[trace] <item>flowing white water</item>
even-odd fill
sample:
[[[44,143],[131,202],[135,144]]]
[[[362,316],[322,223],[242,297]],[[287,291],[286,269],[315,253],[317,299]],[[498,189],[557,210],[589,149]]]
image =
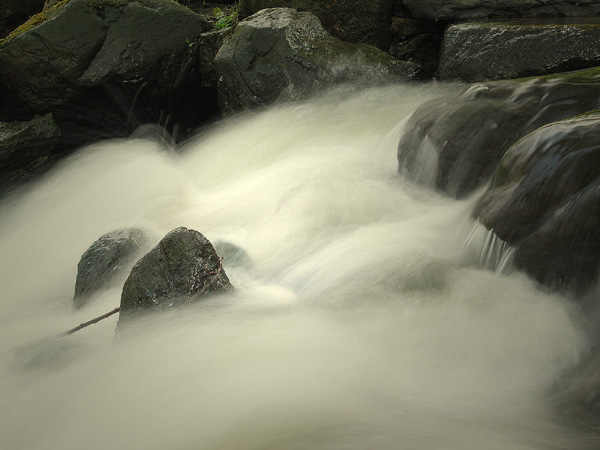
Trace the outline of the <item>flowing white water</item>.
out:
[[[307,103],[279,107],[221,124],[198,138],[178,155],[144,140],[105,142],[83,150],[35,187],[2,205],[0,224],[0,447],[13,450],[137,449],[152,450],[226,449],[403,449],[500,450],[585,448],[585,439],[558,424],[548,403],[548,389],[563,370],[576,363],[587,344],[579,311],[564,298],[541,292],[521,274],[502,275],[467,264],[461,246],[473,224],[468,217],[472,200],[456,202],[397,177],[395,152],[403,120],[421,103],[448,89],[437,86],[397,86],[358,92],[340,89]],[[113,340],[116,316],[66,338],[48,338],[119,305],[119,285],[98,295],[92,304],[75,312],[71,306],[77,263],[84,250],[104,232],[133,225],[149,229],[157,239],[178,225],[196,229],[212,240],[227,240],[248,251],[250,265],[226,268],[236,292],[164,314],[144,318]]]

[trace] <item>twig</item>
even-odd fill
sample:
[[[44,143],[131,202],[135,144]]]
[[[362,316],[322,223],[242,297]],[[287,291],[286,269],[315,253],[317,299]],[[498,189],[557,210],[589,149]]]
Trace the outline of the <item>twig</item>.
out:
[[[96,323],[113,315],[120,311],[120,307],[118,307],[113,310],[107,313],[93,319],[87,322],[83,323],[76,327],[61,334],[60,336],[67,336],[72,334],[86,327]]]
[[[189,298],[185,303],[188,303],[197,298],[205,295],[212,286],[219,276],[222,271],[222,258],[218,256],[219,265],[216,271],[210,279],[201,290],[196,293]]]

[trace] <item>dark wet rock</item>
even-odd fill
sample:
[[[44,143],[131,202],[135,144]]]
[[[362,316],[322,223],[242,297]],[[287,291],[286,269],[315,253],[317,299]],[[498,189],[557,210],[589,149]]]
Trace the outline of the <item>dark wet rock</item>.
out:
[[[12,30],[16,28],[22,23],[28,20],[28,18],[42,11],[44,7],[44,0],[3,0],[0,3],[0,38],[7,36]]]
[[[207,294],[227,291],[231,286],[228,277],[222,268],[220,259],[209,240],[199,232],[181,227],[170,232],[148,253],[136,263],[124,285],[121,300],[121,318],[129,313],[156,308],[165,308],[182,305],[203,297]]]
[[[82,256],[78,266],[73,303],[76,309],[85,305],[93,294],[114,284],[118,279],[126,276],[138,257],[147,244],[147,236],[142,230],[134,228],[113,231],[103,235],[89,247]]]
[[[447,21],[494,17],[550,17],[573,16],[589,16],[600,15],[600,3],[596,0],[469,0],[403,0],[404,6],[417,18]]]
[[[564,291],[583,293],[595,282],[600,269],[600,114],[591,114],[549,124],[531,133],[512,146],[503,157],[494,174],[493,182],[477,205],[473,213],[488,229],[493,229],[496,235],[515,247],[515,265],[532,276],[542,284]]]
[[[215,250],[220,257],[223,258],[223,263],[228,267],[248,267],[250,264],[250,258],[246,251],[242,248],[229,242],[223,241],[217,241],[214,246]]]
[[[240,0],[240,14],[244,17],[250,16],[262,9],[269,8],[283,7],[310,12],[317,16],[326,30],[335,37],[349,42],[370,44],[384,50],[388,49],[391,41],[390,28],[390,22],[394,6],[394,0]]]
[[[398,148],[399,171],[418,182],[431,185],[453,196],[463,197],[488,181],[505,151],[513,144],[528,133],[544,125],[600,107],[600,68],[586,71],[528,80],[501,81],[476,84],[461,93],[428,102],[418,108],[407,123]]]
[[[300,12],[287,8],[274,8],[263,10],[239,23],[234,33],[218,52],[215,63],[220,78],[219,93],[221,110],[229,112],[259,106],[264,106],[279,100],[295,100],[305,98],[319,89],[338,83],[351,82],[364,84],[395,80],[409,80],[417,75],[419,68],[417,64],[396,60],[371,45],[345,43],[332,37],[324,30],[316,17],[309,12]]]
[[[443,32],[443,25],[429,21],[425,21],[404,17],[394,17],[392,20],[391,32],[392,30],[392,43],[389,50],[390,55],[398,59],[418,63],[423,69],[423,76],[427,78],[433,77],[437,72],[439,56]]]
[[[186,8],[174,2],[161,0],[71,0],[59,3],[33,18],[13,35],[0,44],[0,85],[14,93],[27,108],[38,113],[53,112],[63,131],[69,128],[69,137],[85,131],[107,132],[108,136],[94,136],[87,141],[105,137],[126,136],[141,123],[150,122],[164,123],[168,120],[183,127],[195,126],[216,110],[216,94],[207,93],[206,86],[212,84],[212,91],[216,79],[211,69],[200,69],[201,61],[211,60],[215,53],[214,46],[200,46],[204,33],[214,30],[212,25]],[[212,82],[202,79],[207,72],[212,72]]]
[[[583,69],[600,65],[600,24],[527,24],[516,22],[491,22],[489,23],[465,23],[451,26],[445,31],[440,59],[438,78],[442,80],[456,80],[470,82],[514,78]]]
[[[31,176],[40,172],[53,159],[53,152],[60,137],[60,131],[50,114],[41,117],[37,117],[30,121],[0,122],[0,192],[17,183],[28,180]]]

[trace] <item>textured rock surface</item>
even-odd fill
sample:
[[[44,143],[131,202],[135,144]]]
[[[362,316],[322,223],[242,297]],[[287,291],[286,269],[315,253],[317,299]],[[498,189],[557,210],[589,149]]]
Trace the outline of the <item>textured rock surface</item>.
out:
[[[454,25],[448,28],[444,36],[441,52],[438,77],[442,80],[457,80],[469,82],[513,78],[582,69],[600,65],[600,25],[585,24],[579,25],[563,24],[535,25],[506,22],[494,22],[492,23],[471,23]]]
[[[437,71],[440,50],[443,32],[443,25],[429,21],[416,20],[411,18],[399,17],[394,17],[392,20],[391,32],[392,30],[392,43],[389,50],[390,55],[401,60],[411,61],[420,64],[423,69],[423,75],[428,78],[434,77]]]
[[[0,122],[0,192],[11,185],[26,180],[30,175],[39,171],[53,158],[53,152],[60,136],[60,132],[50,114],[28,121]]]
[[[309,11],[317,16],[326,30],[333,35],[345,41],[359,43],[367,43],[384,50],[389,48],[391,38],[390,31],[390,22],[394,4],[394,0],[240,0],[240,11],[243,17],[251,15],[264,8],[285,7],[296,9],[300,11]]]
[[[493,182],[474,210],[474,215],[489,229],[493,229],[497,236],[516,247],[515,265],[533,276],[541,283],[558,289],[583,293],[594,281],[600,268],[600,112],[550,124],[531,133],[511,147],[504,156],[495,172]]]
[[[85,120],[93,130],[118,130],[125,128],[119,135],[125,135],[141,123],[132,119],[138,114],[142,122],[159,122],[167,117],[183,126],[195,126],[203,116],[205,108],[216,108],[216,100],[213,94],[212,105],[206,105],[204,74],[199,65],[205,51],[211,54],[205,58],[211,60],[215,53],[214,46],[199,46],[203,33],[214,29],[211,24],[177,3],[162,0],[112,1],[104,0],[73,0],[61,2],[30,21],[19,34],[12,37],[0,45],[0,89],[9,90],[32,111],[42,113],[51,111],[60,124],[68,118],[70,128],[81,127]],[[131,129],[125,129],[131,121]]]
[[[31,16],[43,10],[44,6],[44,0],[3,0],[0,3],[0,38],[7,36],[11,31],[25,21]]]
[[[414,17],[445,21],[461,19],[468,19],[492,17],[531,17],[564,16],[591,16],[600,14],[600,3],[596,0],[469,0],[403,0],[404,5],[410,10]]]
[[[232,288],[229,279],[221,266],[221,262],[211,243],[199,232],[181,227],[170,232],[148,253],[136,263],[124,285],[121,300],[121,317],[136,310],[145,310],[160,307],[169,307],[184,304],[193,300],[194,295],[222,292]]]
[[[239,23],[234,33],[219,51],[215,60],[215,65],[220,78],[219,91],[219,101],[222,111],[232,111],[270,104],[277,100],[293,100],[305,98],[319,89],[341,82],[370,83],[394,80],[408,80],[416,77],[420,68],[417,64],[396,60],[376,48],[366,44],[350,44],[331,37],[321,26],[318,19],[312,13],[296,11],[288,8],[274,8],[263,10]]]
[[[600,104],[600,68],[571,74],[562,74],[555,77],[538,78],[527,81],[503,81],[475,84],[461,94],[434,100],[419,107],[408,121],[400,141],[398,151],[399,170],[418,182],[431,185],[453,196],[462,197],[487,181],[506,150],[519,139],[528,133],[546,124],[598,108]]]
[[[114,231],[103,235],[90,246],[82,256],[78,266],[74,297],[73,301],[75,308],[83,307],[88,301],[91,295],[102,289],[107,287],[117,279],[126,275],[145,246],[147,238],[142,230],[133,228]]]

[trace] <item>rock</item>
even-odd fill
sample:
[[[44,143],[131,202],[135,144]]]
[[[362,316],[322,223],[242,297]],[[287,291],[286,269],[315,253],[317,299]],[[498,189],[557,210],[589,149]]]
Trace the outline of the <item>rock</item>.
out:
[[[394,0],[240,0],[240,13],[242,17],[247,17],[262,9],[269,8],[283,7],[310,12],[317,16],[326,30],[331,34],[342,40],[357,43],[366,43],[387,51],[391,42],[390,27],[391,16],[394,8]]]
[[[41,171],[53,158],[53,152],[60,136],[60,131],[50,114],[28,121],[0,122],[0,193],[5,189],[19,182],[27,180],[31,176]]]
[[[76,309],[86,305],[92,295],[114,283],[119,278],[126,275],[146,245],[147,239],[146,235],[142,230],[134,228],[113,231],[103,235],[90,246],[82,256],[78,266],[73,303]]]
[[[157,246],[139,260],[134,266],[124,285],[121,300],[121,318],[135,311],[183,305],[207,294],[221,292],[231,289],[231,284],[211,243],[199,232],[181,227],[170,232],[159,242]]]
[[[199,45],[204,33],[214,29],[211,24],[177,3],[163,0],[67,0],[59,3],[34,17],[0,44],[0,85],[5,89],[10,89],[32,111],[40,113],[52,111],[62,130],[76,128],[69,134],[74,135],[83,128],[91,130],[108,130],[109,136],[93,136],[92,141],[102,137],[126,136],[144,121],[164,124],[167,119],[183,128],[195,126],[216,110],[216,95],[206,95],[206,86],[217,80],[213,73],[211,82],[203,80],[204,73],[200,66],[200,61],[211,60],[215,53],[214,47]],[[61,122],[69,122],[64,128]]]
[[[288,8],[275,8],[263,10],[239,23],[231,38],[222,46],[215,60],[215,65],[220,78],[219,91],[219,103],[222,111],[229,112],[269,104],[279,100],[295,100],[305,98],[322,88],[345,82],[367,83],[382,82],[386,80],[408,80],[417,76],[419,68],[417,64],[395,60],[383,52],[369,45],[344,43],[330,36],[321,26],[318,19],[312,13],[296,11]]]
[[[38,13],[44,9],[44,0],[3,0],[0,4],[0,38],[7,36],[10,32],[24,22],[31,16]]]
[[[577,16],[582,17],[600,15],[600,4],[595,0],[465,0],[403,0],[404,5],[410,10],[414,17],[434,20],[451,21],[493,17],[550,17]]]
[[[479,201],[473,213],[488,229],[493,229],[497,236],[516,247],[515,265],[529,274],[542,284],[564,291],[583,293],[595,282],[600,269],[600,112],[549,124],[531,133],[512,146],[503,157],[495,172],[492,184]]]
[[[577,70],[600,65],[600,23],[595,24],[524,24],[520,22],[492,22],[488,23],[467,23],[450,26],[445,33],[441,52],[438,76],[439,80],[456,80],[470,82],[514,78]]]
[[[223,258],[223,263],[228,267],[248,267],[250,264],[250,259],[246,251],[242,248],[236,245],[229,242],[223,241],[216,241],[214,247],[217,254]]]
[[[418,63],[423,69],[423,76],[427,78],[433,78],[437,72],[439,55],[443,32],[443,26],[435,22],[416,20],[411,18],[395,17],[392,20],[391,32],[392,30],[392,43],[388,53],[397,59]]]
[[[473,85],[461,93],[427,102],[416,110],[407,123],[398,147],[399,172],[406,174],[415,181],[434,186],[452,196],[463,197],[488,181],[504,153],[513,144],[528,133],[546,124],[598,108],[600,104],[600,68],[527,80],[499,81]]]

